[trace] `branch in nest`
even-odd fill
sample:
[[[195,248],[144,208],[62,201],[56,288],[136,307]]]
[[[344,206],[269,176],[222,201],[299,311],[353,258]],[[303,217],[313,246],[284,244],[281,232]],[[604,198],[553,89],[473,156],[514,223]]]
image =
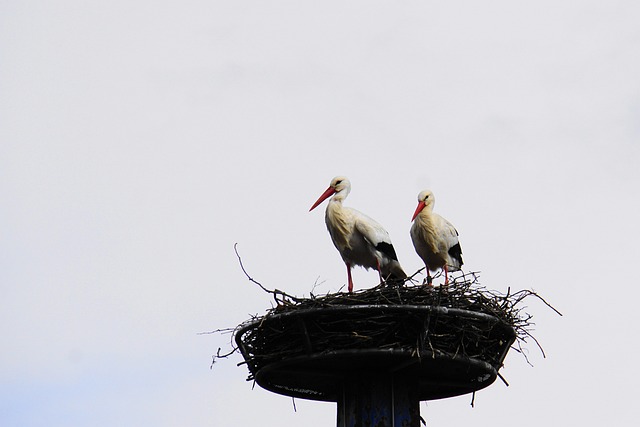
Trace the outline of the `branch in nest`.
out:
[[[246,277],[250,280],[249,281],[257,285],[265,292],[273,295],[274,299],[278,305],[289,304],[293,301],[294,302],[300,302],[300,299],[286,293],[277,289],[271,290],[266,288],[262,284],[251,277],[246,270],[243,264],[242,259],[239,254],[237,248],[238,243],[234,243],[234,251],[238,259],[241,268]]]
[[[409,281],[413,282],[414,281],[414,277],[417,275],[425,269],[425,267],[422,267],[410,276],[408,276],[405,280],[405,284],[408,280]]]
[[[236,328],[224,328],[222,329],[217,329],[212,331],[202,332],[198,333],[198,335],[203,335],[221,333],[230,333],[234,332]]]
[[[216,355],[213,355],[212,358],[210,369],[213,369],[213,365],[216,363],[216,359],[220,359],[227,358],[236,352],[239,349],[234,345],[233,344],[232,349],[232,350],[227,353],[223,354],[219,353],[221,352],[221,348],[218,348]]]

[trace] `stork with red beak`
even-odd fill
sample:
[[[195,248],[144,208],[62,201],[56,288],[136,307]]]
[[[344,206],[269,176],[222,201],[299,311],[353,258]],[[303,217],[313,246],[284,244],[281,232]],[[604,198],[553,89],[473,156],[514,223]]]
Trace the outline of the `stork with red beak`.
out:
[[[352,266],[357,265],[367,269],[372,268],[378,271],[381,282],[392,282],[401,284],[407,276],[399,264],[396,254],[388,233],[380,224],[357,210],[343,206],[343,202],[348,195],[351,189],[350,181],[345,177],[339,176],[332,179],[329,187],[318,199],[309,210],[311,211],[328,198],[331,197],[325,213],[325,221],[333,242],[346,265],[348,277],[348,291],[353,292],[353,284],[351,272]]]
[[[448,284],[448,271],[459,271],[463,264],[461,248],[458,237],[458,233],[454,226],[444,218],[433,212],[435,201],[433,193],[426,189],[418,194],[418,205],[412,218],[413,223],[410,233],[416,252],[425,263],[427,275],[427,284],[431,285],[432,279],[430,272],[443,268],[445,273],[445,285]]]

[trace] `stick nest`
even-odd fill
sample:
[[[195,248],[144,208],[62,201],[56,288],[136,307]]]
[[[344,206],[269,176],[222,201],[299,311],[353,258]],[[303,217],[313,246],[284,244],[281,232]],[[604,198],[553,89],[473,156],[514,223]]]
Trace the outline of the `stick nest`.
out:
[[[270,291],[247,275],[250,280],[273,295],[276,305],[263,316],[255,316],[235,328],[235,338],[249,368],[251,381],[260,369],[269,364],[294,357],[346,350],[369,349],[388,349],[408,351],[416,357],[464,357],[482,360],[499,369],[510,347],[527,357],[521,346],[531,338],[544,354],[541,346],[531,333],[533,327],[532,316],[524,311],[521,302],[528,297],[536,297],[555,310],[533,291],[525,290],[504,294],[486,289],[479,284],[477,273],[459,273],[451,277],[448,286],[435,287],[423,285],[388,286],[384,284],[352,293],[340,293],[304,298],[295,297],[278,290]]]

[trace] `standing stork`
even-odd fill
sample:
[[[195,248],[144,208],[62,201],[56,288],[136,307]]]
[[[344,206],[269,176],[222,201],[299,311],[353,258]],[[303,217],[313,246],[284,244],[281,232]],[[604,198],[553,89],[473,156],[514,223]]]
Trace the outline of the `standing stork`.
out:
[[[442,268],[445,273],[445,284],[448,284],[448,271],[458,271],[463,264],[461,248],[458,237],[458,233],[454,226],[444,218],[433,212],[435,201],[433,193],[427,189],[418,194],[418,205],[412,218],[413,224],[410,231],[411,236],[416,252],[425,263],[427,275],[427,285],[432,283],[430,272]]]
[[[332,179],[330,185],[308,211],[311,211],[328,198],[333,195],[328,204],[325,215],[325,221],[333,242],[346,265],[348,277],[348,291],[353,292],[353,284],[351,270],[353,265],[359,265],[366,269],[375,268],[379,273],[381,282],[387,281],[402,282],[407,276],[401,267],[387,231],[375,221],[357,210],[343,206],[343,201],[348,195],[351,189],[350,181],[345,177],[339,176]]]

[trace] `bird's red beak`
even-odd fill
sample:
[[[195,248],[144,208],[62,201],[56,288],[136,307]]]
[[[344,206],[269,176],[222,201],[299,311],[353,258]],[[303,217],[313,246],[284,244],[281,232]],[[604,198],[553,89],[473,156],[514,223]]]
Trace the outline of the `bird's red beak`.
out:
[[[313,205],[310,209],[309,211],[311,211],[315,208],[325,200],[336,192],[336,191],[333,187],[329,187],[318,199]]]
[[[425,206],[425,202],[424,201],[420,201],[415,211],[411,220],[412,222],[418,214],[423,210]]]

